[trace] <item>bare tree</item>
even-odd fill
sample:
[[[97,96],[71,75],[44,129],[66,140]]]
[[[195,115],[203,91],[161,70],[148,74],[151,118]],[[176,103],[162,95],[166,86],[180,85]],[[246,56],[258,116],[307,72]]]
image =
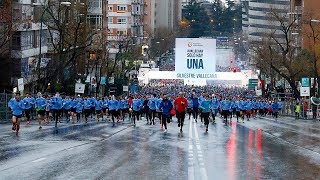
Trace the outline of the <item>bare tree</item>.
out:
[[[269,73],[270,76],[274,71],[280,78],[284,78],[289,84],[292,90],[295,97],[299,97],[299,92],[297,88],[297,84],[295,83],[301,76],[310,66],[310,61],[303,61],[299,60],[296,56],[296,48],[292,34],[297,28],[297,17],[288,18],[290,16],[286,13],[280,13],[275,9],[271,8],[271,11],[267,13],[267,14],[270,19],[270,25],[274,25],[278,28],[266,33],[261,45],[261,41],[257,43],[255,42],[251,44],[255,53],[253,60],[254,59],[258,67],[262,69],[265,73]]]
[[[320,77],[319,79],[320,73],[320,69],[319,71],[320,65],[320,22],[316,17],[313,12],[304,12],[304,15],[302,19],[302,27],[304,27],[301,35],[305,38],[304,42],[306,42],[304,47],[307,52],[305,53],[310,53],[311,56],[309,57],[312,61],[313,66],[312,67],[312,75],[315,79],[315,83],[314,81],[313,85],[314,95],[315,93],[317,88],[319,91],[320,85]]]
[[[47,81],[52,81],[56,80],[60,82],[65,83],[65,79],[64,72],[67,68],[71,73],[71,77],[75,76],[77,72],[77,65],[79,62],[77,61],[79,57],[84,57],[87,48],[91,45],[93,36],[96,32],[87,27],[86,22],[87,5],[74,0],[71,0],[70,6],[66,6],[58,1],[48,1],[47,7],[45,7],[44,22],[48,28],[48,34],[51,40],[52,50],[52,60],[49,65],[47,69],[48,73]]]

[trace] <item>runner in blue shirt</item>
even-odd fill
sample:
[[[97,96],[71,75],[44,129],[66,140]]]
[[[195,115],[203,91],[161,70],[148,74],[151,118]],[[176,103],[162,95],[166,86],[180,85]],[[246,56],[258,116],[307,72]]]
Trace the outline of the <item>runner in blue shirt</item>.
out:
[[[38,95],[38,97],[35,102],[35,107],[38,115],[38,119],[39,129],[42,129],[41,123],[42,123],[43,120],[44,122],[45,110],[45,109],[47,105],[47,100],[44,98],[43,98],[41,93],[40,92],[36,95]]]
[[[18,136],[20,128],[20,124],[23,110],[23,101],[20,100],[20,93],[16,93],[14,98],[10,99],[10,101],[8,103],[8,107],[11,109],[12,113],[12,124],[13,122],[12,130],[15,131],[16,131],[16,136]]]
[[[34,103],[34,98],[32,97],[31,96],[29,93],[26,93],[26,97],[23,99],[24,107],[24,111],[26,119],[26,124],[27,126],[30,125],[30,116],[32,108],[33,107],[35,102]]]
[[[207,94],[204,94],[204,98],[201,102],[199,106],[199,107],[201,110],[204,121],[204,124],[206,128],[206,132],[208,132],[209,118],[209,117],[211,110],[211,104],[212,104],[211,100]]]

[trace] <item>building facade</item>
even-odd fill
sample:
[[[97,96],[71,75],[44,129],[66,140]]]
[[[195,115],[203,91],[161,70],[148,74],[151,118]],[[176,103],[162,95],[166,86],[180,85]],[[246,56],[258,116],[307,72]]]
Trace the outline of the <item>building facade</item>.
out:
[[[43,5],[45,1],[41,0],[36,1],[26,0],[20,0],[18,1],[13,1],[12,8],[12,12],[13,24],[17,25],[15,33],[12,35],[11,46],[11,59],[13,62],[15,68],[13,69],[15,73],[12,77],[12,84],[17,86],[17,79],[23,77],[26,85],[27,84],[37,80],[37,76],[35,76],[35,71],[38,65],[38,61],[44,62],[48,49],[46,36],[47,28],[43,23],[41,27],[41,10]]]
[[[267,0],[241,0],[243,8],[242,13],[242,21],[243,25],[242,29],[247,36],[250,41],[262,41],[260,40],[269,35],[266,35],[271,32],[280,28],[280,23],[276,20],[270,19],[270,13],[277,13],[282,16],[287,14],[290,10],[290,0],[271,0],[273,1]],[[277,37],[281,38],[282,36],[281,32],[276,31]]]
[[[182,12],[182,1],[180,0],[174,0],[176,1],[168,0],[155,0],[155,13],[154,20],[155,28],[163,28],[174,29],[179,26],[180,22],[181,22]]]

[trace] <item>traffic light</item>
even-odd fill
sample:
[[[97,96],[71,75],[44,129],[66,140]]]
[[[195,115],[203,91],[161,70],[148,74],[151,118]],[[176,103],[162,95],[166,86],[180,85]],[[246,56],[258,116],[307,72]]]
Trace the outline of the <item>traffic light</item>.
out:
[[[146,56],[146,54],[148,50],[149,46],[148,48],[148,45],[143,45],[141,50],[141,54],[144,56]]]
[[[234,58],[230,58],[230,63],[233,63],[234,62]]]
[[[237,72],[237,68],[236,67],[232,67],[231,71],[232,69],[232,72],[236,73]]]

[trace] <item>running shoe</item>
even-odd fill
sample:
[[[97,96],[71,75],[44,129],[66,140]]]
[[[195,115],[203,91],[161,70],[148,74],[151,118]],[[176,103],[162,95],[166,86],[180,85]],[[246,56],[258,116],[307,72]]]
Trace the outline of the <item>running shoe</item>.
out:
[[[42,129],[42,126],[39,126],[39,130]]]
[[[167,129],[165,129],[164,132],[165,134],[167,131]]]
[[[180,123],[178,123],[178,127],[180,127]]]
[[[26,125],[29,126],[30,125],[30,121],[26,121]]]

